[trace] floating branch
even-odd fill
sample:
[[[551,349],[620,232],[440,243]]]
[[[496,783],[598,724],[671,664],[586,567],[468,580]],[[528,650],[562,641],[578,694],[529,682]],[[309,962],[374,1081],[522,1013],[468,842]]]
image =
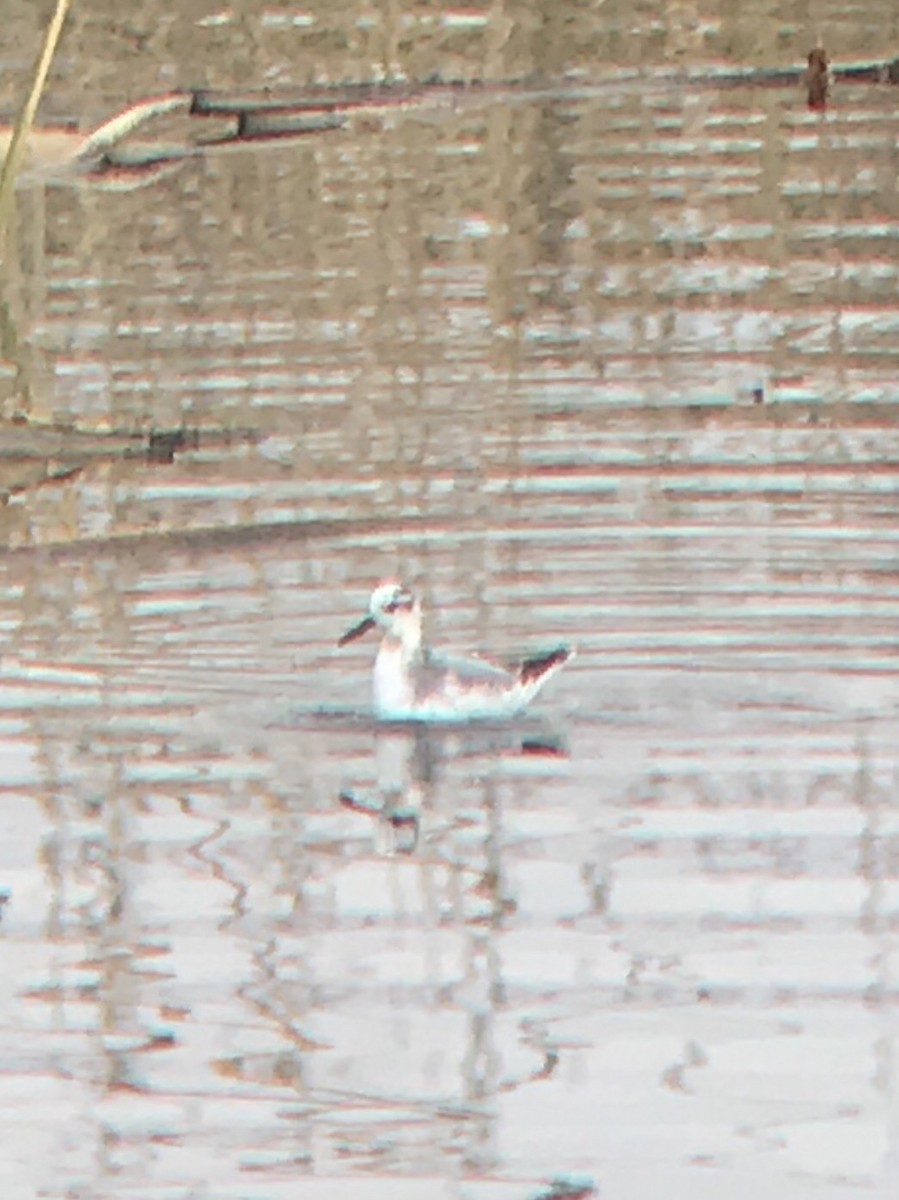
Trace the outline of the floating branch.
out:
[[[739,87],[805,87],[810,107],[821,109],[827,101],[831,81],[899,85],[899,60],[831,66],[822,48],[810,52],[807,65],[785,68],[678,68],[625,73],[594,81],[564,80],[552,84],[541,80],[467,81],[428,80],[417,83],[363,83],[295,88],[218,90],[201,88],[152,97],[129,106],[86,136],[65,130],[36,129],[30,150],[40,178],[84,176],[107,186],[143,186],[188,158],[245,146],[294,139],[344,128],[352,118],[369,114],[420,113],[500,102],[574,101],[627,91],[721,90]],[[180,138],[167,142],[130,140],[132,134],[156,118],[180,113],[188,127]],[[12,188],[19,126],[14,130],[0,128],[0,151],[6,139],[10,144],[3,183]],[[218,119],[218,127],[210,131],[207,120]],[[34,116],[30,106],[22,118]]]

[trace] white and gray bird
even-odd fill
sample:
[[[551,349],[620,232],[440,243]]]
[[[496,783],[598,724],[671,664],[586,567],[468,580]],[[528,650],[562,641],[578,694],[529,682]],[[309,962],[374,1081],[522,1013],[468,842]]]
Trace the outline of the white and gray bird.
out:
[[[453,658],[438,653],[423,643],[421,602],[407,586],[390,580],[377,586],[371,595],[366,616],[342,635],[337,644],[342,647],[376,627],[383,632],[373,671],[374,708],[377,716],[383,720],[437,722],[500,719],[521,714],[549,679],[576,653],[567,645],[527,658],[512,669],[478,658]]]

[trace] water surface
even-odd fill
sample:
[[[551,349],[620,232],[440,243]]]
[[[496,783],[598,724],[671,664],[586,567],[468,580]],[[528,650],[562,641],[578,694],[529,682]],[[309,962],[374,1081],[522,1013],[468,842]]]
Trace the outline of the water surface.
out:
[[[801,90],[672,86],[671,66],[795,64],[819,35],[776,5],[620,6],[494,10],[267,8],[249,4],[112,17],[89,3],[74,14],[47,109],[92,125],[135,97],[193,83],[219,87],[409,76],[606,80],[608,88],[360,118],[343,131],[195,160],[145,188],[33,187],[20,193],[17,243],[5,266],[0,613],[0,886],[9,893],[0,927],[0,1183],[8,1197],[456,1197],[501,1200],[544,1194],[727,1199],[893,1196],[899,1183],[896,944],[899,558],[895,88],[843,84],[826,115],[808,113]],[[435,732],[375,726],[368,713],[372,644],[334,645],[382,575],[402,575],[424,592],[435,640],[504,657],[569,640],[579,655],[549,686],[532,719],[514,727]],[[834,58],[882,57],[897,18],[890,3],[857,12],[833,0],[820,13]],[[170,464],[141,454],[142,435],[186,428]],[[10,14],[26,45],[38,35],[31,5]]]

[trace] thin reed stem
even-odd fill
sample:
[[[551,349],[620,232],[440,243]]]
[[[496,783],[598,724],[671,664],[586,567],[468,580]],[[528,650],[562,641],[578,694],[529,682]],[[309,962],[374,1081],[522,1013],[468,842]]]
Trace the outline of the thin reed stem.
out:
[[[35,67],[30,92],[15,126],[7,154],[0,172],[0,251],[4,244],[10,216],[16,175],[43,91],[71,0],[57,0],[55,11],[48,27],[43,47]]]

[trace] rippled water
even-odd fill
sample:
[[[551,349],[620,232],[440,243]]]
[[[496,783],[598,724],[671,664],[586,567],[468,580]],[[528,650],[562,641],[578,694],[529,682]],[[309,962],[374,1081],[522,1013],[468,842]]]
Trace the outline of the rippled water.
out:
[[[19,193],[18,236],[3,268],[0,622],[0,962],[0,1183],[5,1197],[506,1198],[589,1195],[710,1200],[893,1197],[899,1184],[897,921],[899,910],[899,568],[895,87],[841,84],[826,115],[808,113],[800,89],[708,88],[672,82],[673,66],[794,64],[818,37],[775,5],[530,6],[525,10],[258,6],[248,2],[213,11],[194,3],[110,18],[103,5],[79,4],[47,103],[52,112],[95,124],[135,97],[191,84],[225,87],[388,76],[571,79],[553,98],[489,97],[456,109],[360,116],[345,129],[193,160],[145,188],[29,187]],[[402,575],[423,590],[434,640],[505,657],[569,640],[579,652],[517,725],[436,731],[377,726],[370,718],[371,644],[335,645],[383,575]],[[834,1],[818,7],[833,58],[881,58],[897,23],[892,2],[857,11]],[[24,46],[38,39],[32,6],[14,5],[11,24]],[[146,456],[146,434],[183,429],[185,438]]]

